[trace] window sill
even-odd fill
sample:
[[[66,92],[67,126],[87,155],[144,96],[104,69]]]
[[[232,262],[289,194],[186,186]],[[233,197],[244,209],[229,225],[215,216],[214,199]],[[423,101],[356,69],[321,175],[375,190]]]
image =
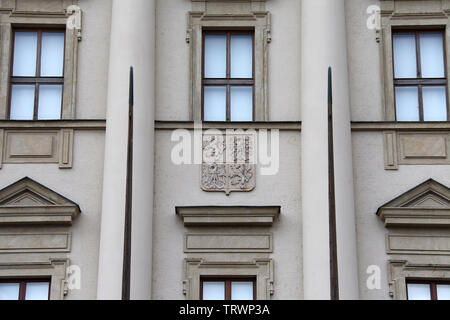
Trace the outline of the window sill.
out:
[[[155,129],[160,130],[168,130],[185,129],[190,130],[194,129],[201,124],[201,129],[207,130],[212,129],[224,130],[229,129],[246,129],[244,130],[253,129],[259,130],[262,129],[269,129],[267,130],[276,129],[280,130],[301,131],[301,122],[297,121],[289,121],[273,122],[265,121],[243,122],[205,122],[183,121],[155,121]]]
[[[404,130],[427,131],[433,131],[450,130],[450,122],[406,122],[384,121],[353,121],[352,124],[352,131],[375,131],[398,130]]]
[[[32,120],[28,121],[12,120],[0,120],[0,129],[37,129],[41,128],[50,129],[64,129],[87,130],[106,130],[106,120],[102,119],[88,119],[86,120],[44,120],[40,121]]]

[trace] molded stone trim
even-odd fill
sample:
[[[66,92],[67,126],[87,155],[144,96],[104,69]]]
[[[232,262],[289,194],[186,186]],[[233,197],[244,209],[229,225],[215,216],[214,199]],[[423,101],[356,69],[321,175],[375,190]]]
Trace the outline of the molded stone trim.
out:
[[[449,256],[450,252],[450,236],[440,235],[416,234],[387,234],[387,254],[406,255],[416,255],[439,256]]]
[[[365,131],[369,132],[384,131],[391,131],[395,132],[404,131],[423,131],[428,132],[443,131],[450,130],[450,122],[406,122],[384,121],[375,121],[371,122],[369,121],[365,122],[355,121],[352,124],[352,131]]]
[[[274,274],[273,276],[274,263],[272,259],[256,259],[249,261],[240,261],[214,262],[200,259],[185,259],[185,279],[183,282],[183,292],[187,300],[200,300],[200,280],[202,276],[239,277],[256,277],[257,290],[257,300],[270,300],[274,293]]]
[[[206,234],[202,233],[188,233],[185,235],[184,248],[184,252],[187,253],[273,253],[273,235],[270,233],[248,233],[244,234],[236,233],[210,233]]]
[[[432,179],[425,182],[384,205],[378,209],[377,214],[384,223],[387,228],[396,227],[450,227],[450,189]]]
[[[0,278],[42,278],[51,278],[50,285],[50,300],[63,300],[65,295],[68,293],[68,280],[67,268],[69,265],[69,259],[49,259],[48,262],[32,262],[28,263],[24,262],[0,262]]]
[[[253,129],[256,130],[265,130],[263,129],[272,130],[274,129],[282,131],[301,131],[301,122],[295,122],[291,121],[281,122],[257,121],[253,122],[235,122],[231,123],[219,122],[201,122],[202,129],[207,130],[211,129],[224,130],[230,129],[235,130],[240,130],[238,129],[247,130]],[[155,121],[155,129],[160,130],[173,130],[182,129],[191,130],[195,129],[195,121]],[[1,123],[0,126],[1,129]]]
[[[255,207],[233,206],[203,206],[201,207],[176,207],[176,214],[182,218],[185,226],[188,227],[199,227],[222,226],[264,226],[262,227],[272,226],[275,221],[279,216],[282,208],[278,206]]]
[[[61,232],[57,233],[53,232],[35,232],[31,233],[27,232],[23,232],[19,233],[0,233],[0,254],[15,254],[50,253],[70,253],[71,249],[71,242],[72,234],[69,232]]]
[[[3,134],[0,134],[0,147],[2,150],[2,160],[3,164],[20,163],[45,163],[49,164],[54,163],[58,163],[60,169],[72,169],[73,163],[74,129],[58,129],[52,130],[40,128],[35,130],[33,129],[29,130],[24,128],[19,129],[11,129],[3,130]]]
[[[4,120],[0,120],[0,130],[9,129],[9,130],[34,129],[40,129],[55,130],[63,129],[86,130],[98,130],[102,131],[106,130],[106,119],[83,120],[79,119],[77,120],[54,120],[32,121],[20,121]]]
[[[420,131],[387,131],[383,133],[384,137],[385,170],[398,170],[399,165],[450,165],[450,133],[445,131],[432,131],[428,132]]]
[[[364,122],[360,121],[353,121],[351,124],[351,128],[353,132],[370,132],[385,131],[402,132],[400,131],[428,132],[443,131],[450,130],[450,122],[406,122],[384,121],[368,121]],[[279,121],[275,122],[269,121],[257,121],[253,122],[226,123],[222,122],[202,122],[202,128],[206,130],[213,129],[223,130],[230,129],[253,129],[257,130],[264,129],[277,129],[281,131],[301,131],[302,127],[302,122],[298,121]],[[195,121],[171,121],[157,120],[155,123],[155,130],[170,130],[185,129],[190,130],[194,129]],[[95,123],[103,120],[94,120],[92,126]],[[0,120],[0,128],[2,127],[2,123]],[[87,122],[85,126],[90,125]]]
[[[405,260],[389,260],[389,295],[395,300],[407,300],[407,279],[420,279],[435,280],[450,279],[450,264],[430,264],[412,263]]]
[[[27,177],[7,187],[0,191],[0,226],[13,225],[27,226],[30,225],[55,225],[70,226],[75,218],[81,213],[80,207],[76,203],[45,187],[30,178]]]

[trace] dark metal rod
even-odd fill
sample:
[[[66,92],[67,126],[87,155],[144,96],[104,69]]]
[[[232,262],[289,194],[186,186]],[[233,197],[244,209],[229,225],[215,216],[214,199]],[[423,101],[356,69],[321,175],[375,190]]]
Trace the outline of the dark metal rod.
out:
[[[132,195],[133,187],[132,189],[133,175],[133,149],[134,105],[134,71],[132,66],[130,69],[129,94],[129,104],[128,135],[127,165],[126,189],[125,212],[124,241],[123,275],[122,280],[122,300],[130,300],[131,265],[131,242],[132,220]]]
[[[333,102],[332,79],[332,70],[330,66],[328,70],[328,135],[329,157],[329,223],[330,257],[330,290],[331,300],[339,300],[339,291],[338,268],[337,245],[336,215],[335,185],[334,149],[334,139],[333,116]]]

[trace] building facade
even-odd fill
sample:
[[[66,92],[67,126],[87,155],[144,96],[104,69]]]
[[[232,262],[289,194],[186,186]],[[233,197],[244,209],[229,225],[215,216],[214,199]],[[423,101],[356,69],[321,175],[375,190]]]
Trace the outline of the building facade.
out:
[[[450,57],[450,0],[0,0],[0,299],[122,299],[124,244],[130,75],[130,66],[134,71],[134,107],[130,286],[132,299],[176,300],[191,299],[297,300],[308,299],[450,299],[450,119],[448,78]],[[334,166],[330,169],[328,105],[328,67],[332,72]],[[335,193],[330,193],[331,176],[334,180]]]

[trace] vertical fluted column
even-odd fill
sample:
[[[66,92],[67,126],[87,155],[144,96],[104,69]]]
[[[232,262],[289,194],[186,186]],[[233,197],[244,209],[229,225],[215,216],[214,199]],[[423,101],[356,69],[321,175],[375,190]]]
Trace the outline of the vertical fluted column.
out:
[[[336,204],[337,246],[340,299],[359,299],[357,263],[352,153],[348,75],[345,5],[344,0],[302,0],[301,16],[302,28],[302,85],[301,89],[302,101],[302,203],[303,229],[303,274],[305,299],[330,299],[329,203],[328,190],[328,134],[327,111],[327,70],[330,65],[333,69],[335,177],[336,183]]]
[[[151,299],[153,188],[154,134],[154,78],[155,56],[154,52],[155,42],[155,0],[112,0],[112,10],[108,83],[107,126],[105,144],[105,153],[102,214],[98,280],[98,299],[121,299],[122,283],[124,233],[124,220],[127,156],[128,122],[128,95],[130,66],[134,67],[135,80],[134,161],[133,188],[133,211],[131,269],[131,299]]]

